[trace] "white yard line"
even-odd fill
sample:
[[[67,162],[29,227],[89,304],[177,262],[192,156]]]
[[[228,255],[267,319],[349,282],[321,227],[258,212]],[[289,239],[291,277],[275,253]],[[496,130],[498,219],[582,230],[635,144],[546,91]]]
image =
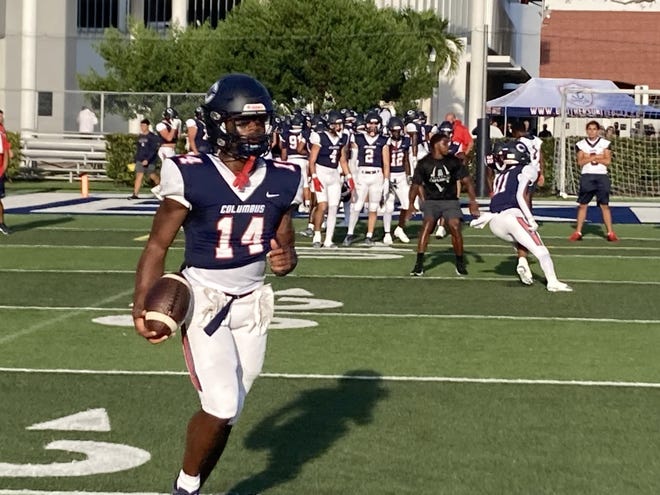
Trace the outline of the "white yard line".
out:
[[[327,380],[387,381],[396,382],[420,382],[483,384],[541,385],[561,385],[595,387],[652,388],[660,388],[660,383],[654,382],[597,381],[591,380],[525,379],[527,378],[463,377],[431,376],[359,375],[328,374],[277,373],[260,373],[261,378],[280,379]],[[105,376],[188,376],[187,371],[147,371],[113,370],[61,369],[12,368],[0,367],[0,373],[54,374],[91,375]]]
[[[288,275],[288,278],[297,278],[346,279],[417,280],[439,280],[482,281],[490,281],[501,282],[511,280],[518,280],[514,277],[507,278],[506,276],[492,277],[479,277],[471,276],[467,278],[462,278],[455,276],[438,276],[426,275],[422,278],[412,278],[408,275],[361,275],[339,274],[316,275],[312,274],[298,274],[294,272]],[[101,274],[105,273],[122,274],[134,274],[135,270],[88,269],[34,269],[12,268],[0,268],[0,273],[56,273]],[[647,281],[631,280],[606,280],[584,279],[570,279],[566,278],[567,282],[583,284],[614,284],[637,285],[660,285],[660,280]],[[276,277],[267,273],[266,277]]]
[[[319,317],[328,317],[381,318],[393,318],[412,319],[416,318],[431,319],[467,319],[490,320],[527,321],[546,321],[569,322],[602,323],[633,324],[660,324],[660,320],[652,319],[630,319],[602,318],[539,316],[464,314],[421,314],[365,313],[306,311],[282,311],[275,308],[275,315],[295,315]],[[27,306],[0,305],[0,310],[55,311],[64,311],[69,313],[61,318],[53,319],[38,325],[40,328],[86,311],[103,312],[130,312],[129,307],[79,307],[63,306],[59,307]],[[113,299],[129,296],[133,292],[125,292],[106,301],[111,303]],[[0,344],[4,343],[6,337],[0,339]],[[11,334],[17,336],[20,334]]]
[[[17,338],[36,332],[45,328],[77,316],[85,312],[85,308],[70,308],[67,312],[43,322],[32,325],[15,332],[6,333],[0,337],[0,346]],[[110,303],[122,298],[126,298],[132,295],[133,289],[125,291],[100,301],[97,304],[101,305]]]

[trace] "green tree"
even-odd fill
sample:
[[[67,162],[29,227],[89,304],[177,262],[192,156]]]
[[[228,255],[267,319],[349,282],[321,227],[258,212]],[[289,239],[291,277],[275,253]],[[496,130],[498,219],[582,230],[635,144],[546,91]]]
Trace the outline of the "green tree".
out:
[[[447,22],[437,18],[433,12],[417,12],[410,10],[378,9],[372,0],[244,0],[214,30],[207,24],[201,27],[173,28],[163,35],[132,21],[128,35],[109,29],[97,49],[105,61],[106,77],[94,72],[79,77],[81,87],[88,90],[133,91],[204,92],[213,80],[228,72],[245,72],[258,77],[269,89],[276,101],[314,103],[316,109],[322,108],[330,95],[335,106],[364,110],[383,100],[395,100],[406,106],[416,99],[429,97],[437,83],[438,72],[445,67],[455,70],[463,44],[447,31]],[[435,53],[435,60],[430,59],[430,53]]]

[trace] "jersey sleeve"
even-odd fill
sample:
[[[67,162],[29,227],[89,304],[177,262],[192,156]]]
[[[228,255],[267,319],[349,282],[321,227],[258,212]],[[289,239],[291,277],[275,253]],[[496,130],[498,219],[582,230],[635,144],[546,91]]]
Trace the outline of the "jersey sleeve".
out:
[[[166,159],[163,163],[161,170],[161,178],[159,195],[159,199],[169,198],[180,203],[189,209],[191,208],[191,204],[185,199],[184,190],[184,183],[182,175],[176,164],[170,159]]]
[[[198,127],[197,126],[197,124],[195,120],[191,118],[192,119],[187,119],[185,123],[186,128]]]

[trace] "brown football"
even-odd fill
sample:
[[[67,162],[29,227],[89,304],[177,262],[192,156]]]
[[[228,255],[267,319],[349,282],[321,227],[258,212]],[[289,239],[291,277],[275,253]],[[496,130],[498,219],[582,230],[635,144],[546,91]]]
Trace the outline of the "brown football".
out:
[[[189,282],[179,273],[168,273],[159,278],[149,290],[145,299],[145,324],[148,330],[157,332],[157,338],[173,334],[185,319],[192,299],[192,292]]]

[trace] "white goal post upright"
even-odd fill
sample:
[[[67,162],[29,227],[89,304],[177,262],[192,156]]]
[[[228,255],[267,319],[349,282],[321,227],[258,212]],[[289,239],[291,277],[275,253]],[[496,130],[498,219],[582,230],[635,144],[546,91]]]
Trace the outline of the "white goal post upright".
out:
[[[560,196],[576,195],[579,189],[580,170],[576,162],[575,144],[586,136],[585,126],[588,121],[595,120],[604,128],[602,134],[612,142],[613,158],[610,168],[610,176],[612,183],[612,195],[626,197],[660,197],[660,91],[641,86],[628,90],[579,88],[570,86],[561,89],[561,108],[554,129],[558,140],[555,150],[554,186]],[[612,106],[603,106],[604,101]]]

